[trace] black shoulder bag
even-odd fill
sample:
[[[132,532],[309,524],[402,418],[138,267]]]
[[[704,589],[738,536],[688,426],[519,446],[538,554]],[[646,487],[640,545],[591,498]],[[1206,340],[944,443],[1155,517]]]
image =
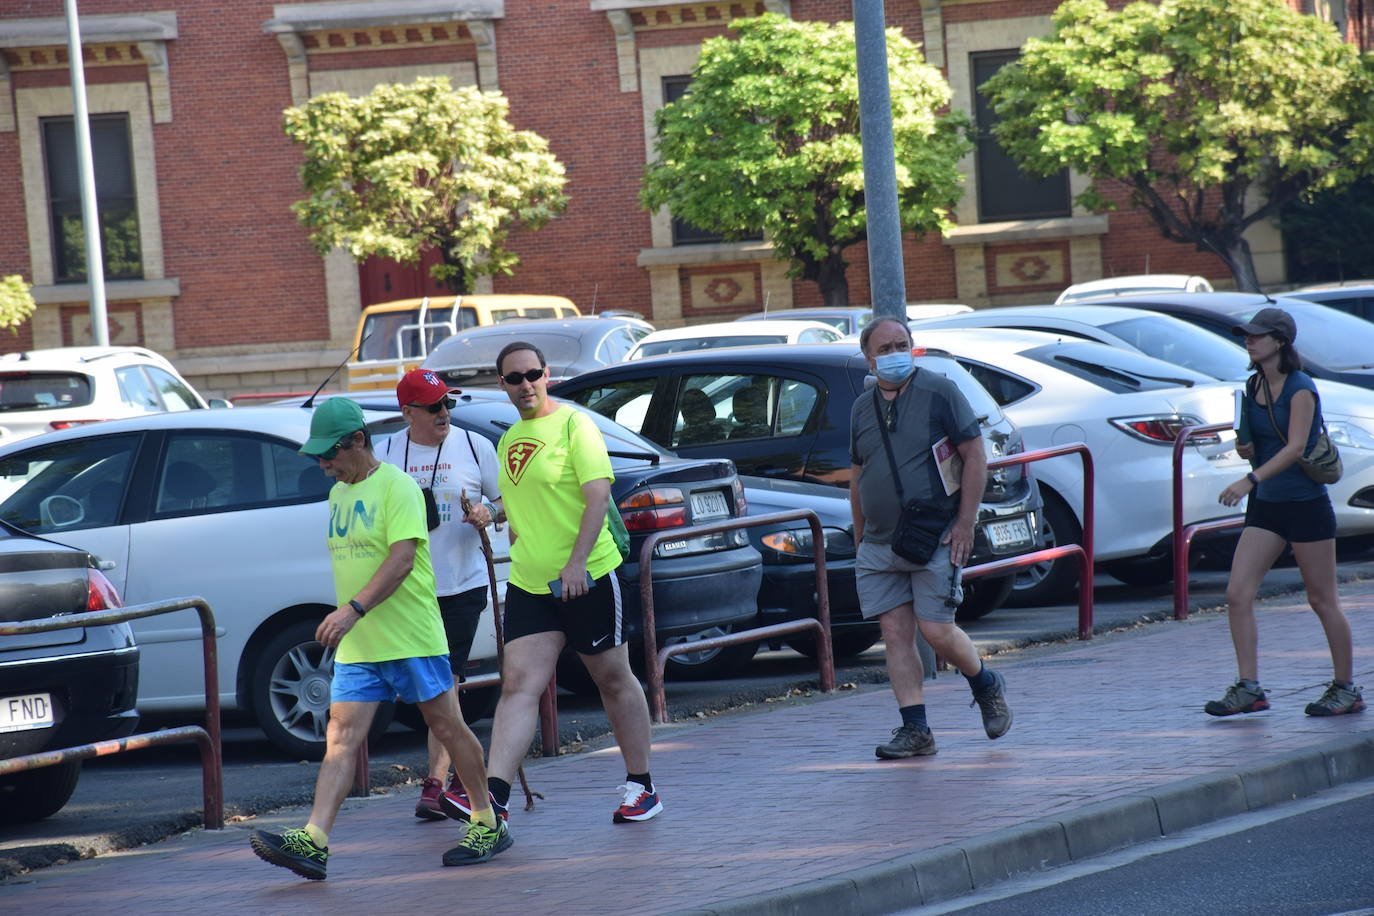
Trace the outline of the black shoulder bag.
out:
[[[905,497],[889,436],[887,421],[883,415],[878,391],[875,386],[873,393],[875,412],[901,508],[891,544],[892,553],[917,565],[927,565],[939,545],[950,519],[935,507],[915,499],[908,501]]]

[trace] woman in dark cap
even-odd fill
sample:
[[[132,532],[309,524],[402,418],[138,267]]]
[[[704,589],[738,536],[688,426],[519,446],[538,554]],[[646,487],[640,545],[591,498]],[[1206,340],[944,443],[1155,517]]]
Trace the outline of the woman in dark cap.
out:
[[[1234,555],[1227,591],[1229,623],[1240,676],[1220,700],[1206,703],[1205,712],[1218,717],[1269,709],[1270,704],[1258,681],[1257,632],[1253,603],[1262,579],[1288,543],[1300,568],[1310,605],[1322,624],[1332,657],[1334,677],[1321,697],[1306,706],[1307,715],[1328,716],[1359,712],[1366,708],[1359,688],[1353,683],[1352,638],[1349,623],[1340,606],[1336,573],[1334,513],[1324,485],[1309,478],[1297,461],[1315,444],[1322,426],[1317,388],[1292,347],[1297,331],[1291,314],[1273,307],[1260,309],[1249,322],[1233,327],[1234,335],[1243,336],[1255,375],[1247,382],[1244,424],[1248,426],[1253,441],[1236,445],[1240,456],[1251,460],[1254,470],[1222,490],[1218,501],[1230,507],[1249,497],[1244,528]]]

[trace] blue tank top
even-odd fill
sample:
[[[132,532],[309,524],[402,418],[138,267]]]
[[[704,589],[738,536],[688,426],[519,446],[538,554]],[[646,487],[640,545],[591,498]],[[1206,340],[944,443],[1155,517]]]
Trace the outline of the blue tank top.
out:
[[[1292,398],[1299,391],[1309,391],[1317,398],[1317,389],[1311,377],[1301,371],[1289,373],[1273,404],[1273,423],[1267,406],[1252,398],[1246,400],[1249,407],[1248,421],[1256,452],[1256,467],[1270,460],[1283,448],[1284,440],[1274,428],[1276,422],[1284,437],[1288,435]],[[1326,487],[1310,479],[1303,471],[1298,463],[1294,463],[1280,473],[1260,483],[1254,494],[1263,501],[1287,502],[1317,499],[1326,493]],[[1318,399],[1313,423],[1308,435],[1304,454],[1315,444],[1322,426],[1320,403]],[[1259,382],[1261,387],[1264,383],[1262,377]]]

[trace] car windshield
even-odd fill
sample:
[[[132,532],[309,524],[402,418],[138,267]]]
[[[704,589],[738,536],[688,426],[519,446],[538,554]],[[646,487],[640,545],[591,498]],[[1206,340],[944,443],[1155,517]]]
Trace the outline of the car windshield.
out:
[[[1170,364],[1147,356],[1090,342],[1057,342],[1023,351],[1020,355],[1059,369],[1114,393],[1153,390],[1176,387],[1189,387],[1200,382],[1209,382],[1211,378],[1182,366]]]
[[[925,355],[916,358],[916,365],[922,369],[937,372],[953,381],[968,401],[971,408],[981,420],[995,424],[1001,421],[1002,411],[990,394],[968,371],[951,357],[931,355]]]
[[[695,350],[786,343],[786,335],[759,335],[739,334],[729,336],[641,342],[638,351],[639,356],[644,357]]]
[[[1216,379],[1231,380],[1246,378],[1250,361],[1243,349],[1195,325],[1163,315],[1144,315],[1102,325],[1103,329],[1111,332],[1150,357],[1190,369]]]
[[[522,341],[532,344],[542,352],[548,365],[563,368],[578,361],[582,352],[582,341],[572,334],[520,329],[516,326],[507,326],[499,333],[461,333],[447,340],[433,352],[425,364],[426,368],[442,370],[453,368],[467,368],[494,369],[496,358],[504,346],[514,341]]]
[[[1326,368],[1340,370],[1374,368],[1374,324],[1362,319],[1330,307],[1289,298],[1278,300],[1278,306],[1289,312],[1296,322],[1298,350]],[[1248,307],[1230,314],[1238,322],[1248,322],[1260,307]]]
[[[0,412],[57,409],[84,406],[92,402],[91,378],[81,373],[4,371],[0,375]]]

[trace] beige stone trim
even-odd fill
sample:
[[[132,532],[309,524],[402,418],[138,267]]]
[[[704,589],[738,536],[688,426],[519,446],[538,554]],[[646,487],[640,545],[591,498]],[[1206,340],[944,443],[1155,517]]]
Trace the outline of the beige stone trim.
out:
[[[0,53],[0,133],[6,133],[13,132],[16,128],[16,123],[13,98],[12,83],[9,65],[4,55]]]
[[[164,260],[149,90],[147,83],[122,83],[87,86],[88,108],[91,114],[126,113],[129,120],[131,156],[136,191],[140,238],[145,280],[164,280]],[[40,123],[41,118],[74,114],[70,87],[19,89],[15,95],[25,209],[33,286],[54,286],[50,219]]]
[[[59,304],[39,304],[29,320],[33,349],[53,348],[62,346],[61,309]]]
[[[697,44],[679,46],[639,49],[640,88],[642,105],[646,158],[645,163],[651,163],[656,160],[654,114],[665,105],[662,89],[663,77],[691,74],[698,60],[701,47]],[[672,248],[672,217],[665,206],[651,215],[651,241],[654,248]]]
[[[165,42],[144,41],[138,43],[138,47],[148,67],[148,80],[151,97],[153,118],[156,123],[168,123],[172,121],[172,115],[169,85],[168,63]]]
[[[1069,240],[1069,267],[1071,284],[1102,277],[1103,271],[1101,238],[1097,237],[1076,237]]]
[[[159,11],[115,14],[80,15],[79,22],[83,46],[92,43],[163,41],[178,38],[176,11]],[[66,47],[68,31],[65,16],[52,17],[4,20],[4,30],[0,34],[0,48],[21,48],[51,46]]]
[[[348,252],[341,248],[334,248],[323,260],[326,305],[329,331],[328,347],[347,350],[352,347],[359,316],[362,310],[359,267]]]
[[[683,304],[677,267],[649,267],[649,274],[653,320],[656,327],[661,328],[679,327],[685,323],[683,315]]]
[[[794,308],[793,283],[788,274],[789,265],[770,257],[766,260],[760,262],[760,271],[762,307],[766,310]]]
[[[108,281],[106,285],[107,301],[140,301],[161,298],[171,299],[180,295],[180,284],[177,278],[152,280],[128,280]],[[64,304],[89,302],[90,290],[88,284],[59,284],[57,285],[35,286],[30,291],[38,304]]]
[[[449,63],[437,63],[376,68],[364,68],[341,70],[315,71],[308,74],[310,98],[328,92],[343,92],[351,96],[360,97],[369,93],[377,86],[385,84],[403,84],[412,83],[420,77],[446,76],[453,86],[477,86],[477,69],[472,62],[460,61]]]
[[[1103,235],[1108,231],[1108,218],[1106,214],[1089,215],[1035,220],[1008,221],[957,226],[943,240],[944,245],[959,246],[978,244],[1019,242]]]
[[[362,29],[399,25],[422,25],[435,22],[455,22],[479,19],[499,19],[504,17],[504,0],[337,0],[337,2],[313,2],[273,5],[273,18],[263,25],[268,32],[289,30],[306,31],[343,28]]]
[[[616,49],[620,88],[621,92],[632,92],[638,90],[638,75],[636,67],[636,47],[634,29],[628,12],[621,10],[608,10],[606,14],[615,35]]]
[[[492,22],[487,20],[475,20],[467,24],[474,41],[477,59],[478,84],[485,90],[496,90],[499,86],[496,47],[495,29]]]
[[[647,268],[676,267],[768,260],[772,260],[773,246],[769,241],[755,241],[675,246],[641,249],[636,265]]]
[[[303,41],[299,35],[293,32],[277,32],[276,37],[286,56],[290,89],[293,105],[298,106],[305,103],[310,98],[309,83],[309,68]]]
[[[989,304],[989,299],[985,268],[985,246],[981,243],[955,247],[955,275],[958,302],[977,308]]]
[[[943,70],[946,65],[945,43],[942,7],[942,0],[922,0],[922,11],[923,45],[924,55],[928,63]]]

